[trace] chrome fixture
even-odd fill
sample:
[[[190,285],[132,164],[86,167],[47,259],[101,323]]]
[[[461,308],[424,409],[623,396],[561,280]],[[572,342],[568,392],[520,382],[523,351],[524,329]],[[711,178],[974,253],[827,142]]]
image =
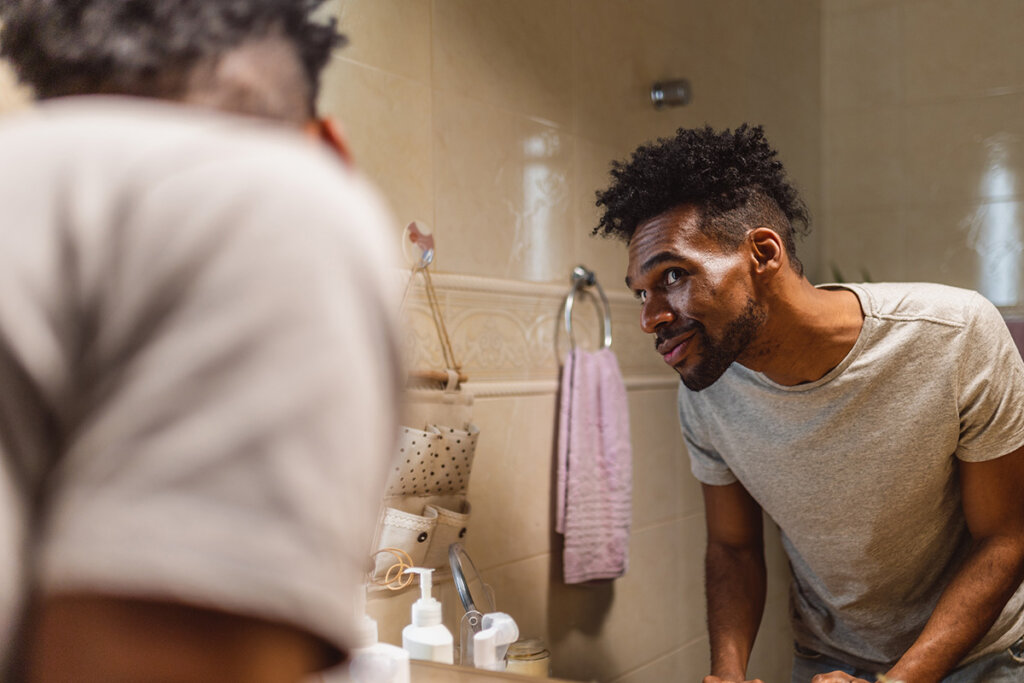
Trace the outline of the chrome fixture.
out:
[[[661,82],[657,82],[652,85],[650,94],[651,100],[655,107],[660,109],[665,106],[680,106],[688,104],[692,98],[692,92],[690,84],[687,79],[679,79]]]
[[[598,309],[602,316],[603,335],[601,349],[609,348],[612,344],[611,311],[609,302],[593,271],[582,265],[578,265],[574,268],[571,276],[572,286],[564,301],[564,323],[572,348],[576,347],[572,324],[572,310],[577,294],[585,293],[592,294],[588,288],[596,288],[600,299],[600,305]],[[599,302],[595,297],[595,306]]]

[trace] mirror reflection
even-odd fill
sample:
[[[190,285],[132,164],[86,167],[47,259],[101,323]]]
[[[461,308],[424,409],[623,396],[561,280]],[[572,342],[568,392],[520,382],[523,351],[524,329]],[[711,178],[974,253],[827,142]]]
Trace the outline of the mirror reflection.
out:
[[[468,496],[474,508],[465,543],[485,580],[495,588],[497,609],[513,610],[523,630],[547,640],[558,676],[607,681],[698,680],[708,673],[703,574],[706,531],[701,489],[692,476],[675,409],[677,378],[649,348],[632,294],[619,286],[628,264],[624,244],[589,237],[600,216],[594,193],[609,186],[609,162],[628,159],[638,145],[687,127],[760,124],[810,211],[811,231],[796,244],[808,281],[932,281],[981,291],[1013,322],[1020,293],[1019,245],[1020,89],[1018,11],[996,3],[970,6],[936,1],[768,3],[482,2],[437,1],[420,3],[338,2],[339,17],[353,29],[353,46],[337,57],[321,103],[348,123],[362,168],[383,186],[400,222],[424,217],[437,239],[435,283],[443,294],[454,347],[475,395],[474,420],[482,432]],[[568,348],[556,316],[574,265],[592,268],[607,292],[614,315],[614,349],[627,390],[634,460],[628,573],[610,583],[583,587],[564,584],[563,537],[552,532],[559,373]],[[770,519],[765,526],[768,575],[765,610],[748,671],[767,680],[789,679],[794,637],[787,619],[789,566]],[[685,106],[654,108],[648,99],[652,83],[686,78],[692,99]],[[596,351],[601,319],[590,304],[576,307],[583,346]],[[424,348],[432,341],[425,305],[414,300],[407,313]],[[355,27],[368,27],[361,43]]]
[[[938,680],[960,667],[961,680],[1021,680],[1024,555],[1018,487],[1024,485],[1019,346],[1024,343],[1022,175],[1024,168],[1024,5],[998,0],[683,0],[329,0],[317,12],[347,34],[321,74],[317,110],[338,123],[304,122],[375,186],[391,211],[376,236],[392,243],[402,300],[399,343],[408,373],[395,469],[385,483],[365,606],[379,642],[409,651],[407,627],[432,663],[414,662],[412,681],[479,680],[498,662],[518,660],[524,675],[623,683],[809,680],[824,667],[847,670],[844,680]],[[681,162],[660,139],[706,150],[712,172],[776,153],[786,173],[778,193],[770,162],[731,185],[710,183],[699,200],[680,200],[665,168]],[[0,113],[25,110],[31,97],[6,66],[0,69]],[[709,206],[717,218],[741,216],[742,238],[731,241],[700,223]],[[862,383],[812,404],[793,399],[822,393],[845,373]],[[419,566],[434,570],[423,590],[406,571]],[[300,64],[264,57],[262,75]],[[936,283],[958,289],[902,288],[906,282]]]

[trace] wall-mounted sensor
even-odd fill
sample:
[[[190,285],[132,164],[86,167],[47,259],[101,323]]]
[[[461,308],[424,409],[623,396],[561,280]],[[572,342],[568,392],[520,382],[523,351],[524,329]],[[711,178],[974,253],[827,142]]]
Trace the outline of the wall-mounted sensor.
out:
[[[691,87],[689,81],[685,79],[674,80],[654,83],[651,89],[651,100],[656,108],[661,108],[665,106],[680,106],[688,104],[691,100],[692,94]]]

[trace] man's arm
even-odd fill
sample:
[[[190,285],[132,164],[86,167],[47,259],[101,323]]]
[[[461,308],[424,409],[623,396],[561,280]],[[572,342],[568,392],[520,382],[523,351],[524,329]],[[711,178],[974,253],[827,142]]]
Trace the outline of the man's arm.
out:
[[[970,554],[945,590],[919,638],[887,674],[888,678],[913,683],[937,682],[956,665],[987,632],[1024,577],[1024,484],[1024,447],[997,459],[983,462],[959,462],[962,504],[973,543]]]
[[[705,568],[709,634],[711,649],[711,676],[705,678],[705,683],[721,681],[744,681],[749,658],[763,613],[766,591],[766,571],[764,554],[762,510],[740,483],[724,486],[703,485],[708,537]]]
[[[261,620],[178,604],[81,594],[51,597],[42,603],[28,637],[28,682],[33,683],[85,683],[165,681],[169,683],[199,683],[205,681],[244,681],[248,683],[296,683],[321,666],[326,657],[326,644],[297,629]]]

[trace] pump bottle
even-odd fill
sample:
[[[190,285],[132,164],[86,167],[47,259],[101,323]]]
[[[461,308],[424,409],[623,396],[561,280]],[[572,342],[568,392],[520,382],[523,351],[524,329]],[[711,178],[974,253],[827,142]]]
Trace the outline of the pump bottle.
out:
[[[403,649],[407,651],[411,659],[423,660],[449,664],[453,664],[453,638],[450,632],[442,623],[441,603],[432,597],[432,569],[419,567],[406,568],[406,573],[415,573],[419,575],[421,591],[421,597],[412,605],[411,612],[412,622],[403,629],[402,637]]]
[[[366,599],[365,592],[360,592],[356,597],[356,629],[347,676],[341,667],[334,671],[324,674],[322,683],[410,683],[409,653],[399,647],[378,641],[378,625],[366,612]]]
[[[365,616],[363,623],[359,627],[357,645],[352,651],[349,673],[352,683],[410,683],[409,654],[401,648],[377,641],[377,622]]]

